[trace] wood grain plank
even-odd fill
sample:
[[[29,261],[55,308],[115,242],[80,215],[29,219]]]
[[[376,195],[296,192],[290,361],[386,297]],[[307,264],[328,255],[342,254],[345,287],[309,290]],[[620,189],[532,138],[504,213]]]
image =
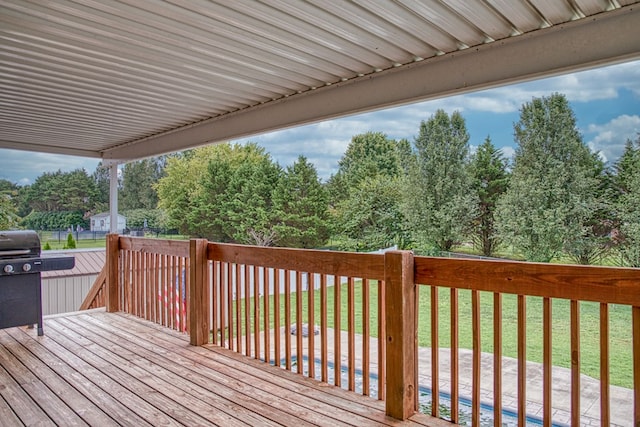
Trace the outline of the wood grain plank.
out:
[[[634,400],[634,425],[640,425],[640,306],[634,306],[632,309],[632,340],[633,368]]]
[[[18,378],[18,382],[22,389],[27,393],[55,424],[70,426],[84,426],[89,425],[76,413],[80,408],[72,401],[80,398],[79,394],[69,395],[72,388],[68,386],[60,387],[64,381],[58,377],[51,374],[50,370],[21,345],[6,334],[0,334],[0,364],[14,379]],[[115,424],[108,417],[104,417],[111,425]],[[52,377],[58,381],[53,384]],[[49,384],[53,385],[53,390],[49,388]]]
[[[385,316],[378,315],[378,400],[386,400],[386,321]],[[386,309],[385,302],[385,281],[378,281],[378,313],[384,313]]]
[[[458,290],[453,287],[450,291],[450,311],[451,333],[451,350],[450,354],[451,368],[451,421],[457,424],[459,421],[459,339],[459,305]]]
[[[189,242],[186,240],[170,240],[143,238],[140,238],[121,236],[119,236],[119,245],[122,249],[134,252],[142,252],[155,253],[180,257],[189,257]]]
[[[493,293],[493,330],[494,338],[493,345],[494,351],[493,366],[494,372],[493,385],[494,427],[502,427],[502,295],[499,293]]]
[[[580,339],[580,319],[579,302],[575,300],[571,300],[570,306],[571,354],[571,425],[575,427],[580,426]]]
[[[49,338],[52,334],[48,333],[47,339],[39,341],[31,340],[18,328],[7,329],[9,334],[42,361],[48,365],[56,374],[63,378],[79,392],[112,418],[117,424],[122,425],[150,426],[152,425],[142,418],[132,409],[119,399],[123,399],[127,402],[135,404],[136,400],[127,395],[119,385],[101,374],[98,370],[85,364],[72,352]],[[143,406],[139,409],[143,412],[147,409]],[[47,325],[53,321],[48,318]]]
[[[307,287],[307,312],[308,334],[308,345],[307,356],[309,361],[308,366],[308,376],[311,378],[315,378],[315,362],[316,357],[315,352],[315,279],[314,281],[315,275],[313,274],[306,273],[308,286]]]
[[[481,341],[480,318],[480,297],[479,292],[474,290],[472,293],[472,345],[473,349],[472,376],[472,425],[480,426],[480,378],[481,374],[480,370],[481,366]]]
[[[601,426],[606,426],[610,425],[610,381],[609,358],[609,315],[608,304],[601,303],[600,306],[600,410]]]
[[[550,298],[544,298],[543,301],[543,425],[546,427],[551,427],[552,423],[552,336],[552,306]]]
[[[526,393],[527,389],[526,384],[526,295],[518,295],[517,311],[518,347],[517,353],[518,377],[518,425],[525,425],[526,419],[526,408],[527,404],[526,399]]]
[[[353,391],[355,390],[355,368],[356,370],[355,361],[355,281],[353,277],[349,277],[347,281],[347,325],[348,345],[347,358],[348,362],[347,366],[348,372],[348,390]]]
[[[56,426],[56,423],[50,419],[48,415],[37,405],[19,384],[17,384],[3,366],[0,365],[0,382],[3,386],[0,389],[0,395],[13,409],[20,419],[23,424],[27,425]]]
[[[370,335],[371,337],[370,328],[370,288],[371,284],[369,279],[364,279],[361,284],[362,288],[362,370],[362,393],[367,396],[370,395]]]
[[[241,407],[242,395],[220,383],[213,383],[206,381],[196,381],[200,370],[184,368],[176,361],[181,349],[173,348],[170,355],[157,353],[157,347],[152,346],[148,350],[136,336],[90,320],[69,317],[58,320],[68,328],[65,335],[78,344],[84,346],[91,346],[93,354],[121,371],[123,375],[136,379],[155,391],[155,397],[145,399],[156,406],[165,402],[168,407],[162,406],[159,410],[165,411],[175,420],[186,425],[204,425],[209,423],[240,426],[246,424],[275,425],[259,414],[267,409],[264,405],[252,411]],[[83,329],[93,332],[89,338],[80,335],[75,329]],[[208,383],[207,387],[201,386]]]
[[[328,383],[328,329],[328,304],[327,281],[327,275],[322,273],[320,281],[320,335],[321,347],[320,351],[321,355],[321,381]]]
[[[341,372],[339,367],[342,365],[341,336],[341,327],[342,329],[341,320],[342,313],[341,283],[342,277],[338,276],[334,276],[334,351],[334,386],[341,387]]]
[[[416,257],[416,283],[437,286],[524,295],[621,304],[625,305],[640,306],[640,270],[631,268],[585,266],[579,265],[566,265],[508,261],[433,258],[428,257]]]
[[[276,367],[271,367],[261,362],[251,359],[217,346],[209,345],[198,347],[185,345],[187,337],[176,332],[151,323],[143,323],[124,313],[118,313],[113,315],[97,312],[90,316],[118,328],[121,331],[131,331],[139,339],[143,339],[154,342],[166,349],[170,349],[169,345],[176,345],[185,350],[184,355],[195,364],[224,363],[232,367],[232,372],[239,373],[244,372],[292,391],[298,394],[313,397],[315,401],[324,402],[335,407],[345,409],[369,419],[388,425],[400,425],[397,420],[384,416],[384,403],[355,393],[349,393],[338,387],[327,386],[304,376],[294,375],[287,371]],[[436,426],[451,425],[444,421],[433,419],[427,416],[416,415],[410,419],[409,424]]]
[[[209,259],[297,271],[305,271],[323,274],[371,278],[372,279],[384,279],[384,260],[382,254],[374,254],[287,248],[260,247],[218,243],[209,243]]]
[[[88,319],[94,326],[88,327],[98,335],[104,334],[97,328],[103,328],[110,333],[117,334],[120,340],[138,340],[127,348],[146,361],[150,361],[172,371],[178,378],[185,377],[199,385],[192,392],[199,393],[203,391],[198,387],[204,387],[215,393],[223,393],[225,398],[236,405],[245,405],[252,412],[257,412],[266,417],[270,417],[290,425],[308,425],[312,423],[319,425],[367,425],[364,421],[342,411],[317,401],[311,397],[281,387],[281,381],[267,381],[261,376],[252,375],[256,371],[249,371],[250,375],[238,371],[237,366],[229,366],[221,362],[218,356],[204,358],[191,352],[192,347],[186,347],[180,344],[163,343],[163,354],[155,353],[156,344],[138,338],[145,335],[134,329],[132,333],[105,323],[96,323],[93,319]],[[249,359],[238,354],[239,360],[250,360],[261,363],[254,359]],[[260,364],[260,370],[270,368],[265,364]],[[135,362],[135,356],[127,359]],[[172,357],[165,356],[168,351]],[[233,406],[225,410],[233,410]],[[196,371],[193,366],[199,366]],[[139,365],[144,366],[142,360]]]
[[[73,386],[73,383],[68,376],[62,376],[48,365],[52,363],[51,359],[42,360],[24,346],[22,341],[33,341],[31,336],[24,334],[16,334],[13,336],[7,335],[0,335],[0,343],[6,348],[11,350],[12,355],[19,359],[22,364],[31,371],[38,380],[65,403],[70,408],[77,413],[81,415],[82,419],[91,425],[110,426],[114,426],[118,425],[113,419],[103,412],[101,408],[92,402]],[[60,423],[65,425],[70,422],[63,419]],[[20,343],[20,345],[13,345],[8,339],[12,339],[14,344]],[[4,361],[2,365],[7,366]],[[73,421],[73,416],[69,418]]]
[[[430,286],[430,300],[431,314],[430,318],[431,324],[431,378],[432,400],[432,406],[431,415],[434,417],[439,417],[440,413],[439,408],[440,404],[439,393],[439,314],[439,296],[438,288],[434,286]]]

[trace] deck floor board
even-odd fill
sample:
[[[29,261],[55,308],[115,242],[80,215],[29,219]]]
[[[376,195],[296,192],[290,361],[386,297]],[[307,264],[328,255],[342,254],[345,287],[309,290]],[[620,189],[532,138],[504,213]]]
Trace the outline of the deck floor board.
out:
[[[106,313],[100,309],[45,318],[45,336],[37,337],[35,330],[24,328],[8,328],[0,332],[0,425],[87,425],[98,426],[121,425],[213,425],[236,426],[256,425],[327,426],[399,426],[442,425],[420,415],[403,422],[386,417],[382,402],[307,378],[215,346],[191,347],[187,335],[122,313]]]

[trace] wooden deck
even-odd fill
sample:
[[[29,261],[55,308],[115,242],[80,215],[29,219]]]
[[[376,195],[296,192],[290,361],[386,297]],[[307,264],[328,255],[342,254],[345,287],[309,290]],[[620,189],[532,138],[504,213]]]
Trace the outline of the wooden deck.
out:
[[[385,416],[384,403],[306,378],[214,346],[196,347],[190,346],[186,335],[123,313],[109,314],[99,309],[46,318],[43,337],[38,337],[33,329],[15,328],[0,330],[0,425],[92,425],[99,426],[122,425],[148,426],[171,425],[221,425],[225,426],[248,425],[256,426],[285,425],[305,426],[444,425],[442,421],[418,414],[404,423]]]

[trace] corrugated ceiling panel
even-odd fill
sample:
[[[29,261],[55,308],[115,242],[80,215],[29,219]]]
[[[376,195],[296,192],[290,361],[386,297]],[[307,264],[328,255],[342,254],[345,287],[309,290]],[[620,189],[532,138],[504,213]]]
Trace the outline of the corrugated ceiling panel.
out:
[[[638,1],[588,0],[376,0],[266,0],[169,0],[165,1],[113,0],[4,0],[0,5],[0,147],[31,143],[52,151],[79,150],[96,155],[112,147],[206,120],[355,78],[535,30]]]

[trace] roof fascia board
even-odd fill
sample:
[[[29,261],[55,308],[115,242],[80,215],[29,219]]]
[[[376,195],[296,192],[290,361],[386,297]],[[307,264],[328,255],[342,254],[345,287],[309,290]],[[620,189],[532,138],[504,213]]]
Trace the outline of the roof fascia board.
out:
[[[206,144],[220,142],[358,113],[521,82],[640,58],[640,7],[631,6],[620,9],[437,57],[303,93],[242,110],[118,146],[104,151],[103,158],[118,161],[132,160],[187,149]]]

